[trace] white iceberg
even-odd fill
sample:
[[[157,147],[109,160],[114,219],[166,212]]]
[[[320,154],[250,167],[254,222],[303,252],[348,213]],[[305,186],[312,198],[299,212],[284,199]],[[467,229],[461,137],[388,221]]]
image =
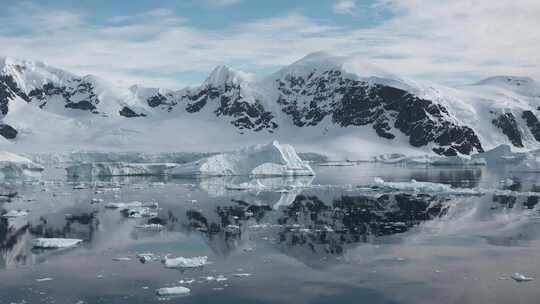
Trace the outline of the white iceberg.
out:
[[[475,158],[467,156],[439,156],[429,155],[407,156],[399,154],[392,154],[390,155],[381,155],[373,158],[373,162],[378,162],[386,164],[392,164],[409,165],[413,166],[417,165],[434,166],[483,166],[488,163],[482,158],[477,157]]]
[[[207,262],[208,257],[206,256],[195,257],[189,258],[181,257],[173,258],[169,258],[166,256],[163,260],[163,264],[164,264],[166,268],[172,268],[176,269],[180,268],[195,268],[204,266]]]
[[[29,214],[29,212],[25,210],[11,210],[2,215],[2,217],[7,218],[12,218],[21,217],[25,216]]]
[[[119,202],[112,202],[105,204],[104,208],[113,209],[125,209],[143,207],[149,208],[156,209],[160,206],[157,202],[146,202],[134,201],[132,202],[127,203]]]
[[[35,177],[39,177],[41,173],[44,169],[43,167],[22,156],[4,151],[0,151],[0,179],[7,178]]]
[[[185,295],[189,294],[191,290],[188,288],[180,286],[175,286],[177,287],[170,287],[157,289],[156,292],[158,296],[165,297],[176,296]]]
[[[476,154],[471,157],[473,159],[484,159],[489,165],[500,164],[515,164],[520,162],[528,157],[528,153],[522,153],[512,152],[510,145],[500,145],[492,149],[482,153]]]
[[[240,175],[263,176],[311,176],[315,174],[309,164],[301,160],[292,146],[273,141],[271,144],[263,144],[251,146],[234,152],[220,154],[212,156],[190,163],[180,165],[168,171],[172,176],[229,176]]]
[[[57,238],[37,238],[32,241],[32,245],[34,248],[47,249],[66,248],[75,246],[81,243],[82,241],[83,240],[79,239]]]
[[[515,167],[511,168],[511,171],[518,172],[540,173],[540,160],[536,158],[532,159],[525,159]]]
[[[76,178],[79,177],[93,177],[116,176],[149,176],[164,175],[166,171],[177,166],[175,163],[136,163],[114,162],[109,163],[81,163],[75,164],[66,168],[68,177]]]
[[[387,182],[380,178],[375,178],[371,186],[373,188],[377,188],[382,189],[403,191],[422,192],[451,192],[452,190],[451,186],[444,184],[428,182],[419,182],[413,179],[409,182]]]
[[[529,277],[523,274],[516,272],[511,276],[512,278],[513,279],[518,282],[525,282],[534,280],[534,278],[533,277]]]

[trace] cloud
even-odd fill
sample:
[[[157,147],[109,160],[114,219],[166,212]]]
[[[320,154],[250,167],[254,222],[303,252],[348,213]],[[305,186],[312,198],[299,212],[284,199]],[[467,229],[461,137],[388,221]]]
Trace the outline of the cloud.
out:
[[[402,76],[451,83],[470,81],[496,74],[509,74],[526,75],[540,79],[540,43],[538,26],[540,3],[536,0],[509,1],[455,0],[441,7],[439,0],[381,0],[368,9],[389,17],[377,24],[366,27],[342,27],[297,13],[293,13],[247,22],[241,22],[219,29],[201,29],[190,24],[189,19],[170,10],[162,8],[132,16],[117,16],[102,24],[90,23],[88,16],[74,12],[43,9],[13,10],[10,18],[0,20],[0,42],[2,55],[41,60],[80,74],[92,73],[123,84],[132,82],[170,87],[179,87],[185,84],[197,84],[217,64],[227,64],[248,72],[275,70],[315,51],[324,51],[343,55],[356,54],[365,60]]]
[[[334,3],[333,7],[333,11],[338,14],[347,14],[354,15],[357,7],[356,2],[356,0],[338,0]]]

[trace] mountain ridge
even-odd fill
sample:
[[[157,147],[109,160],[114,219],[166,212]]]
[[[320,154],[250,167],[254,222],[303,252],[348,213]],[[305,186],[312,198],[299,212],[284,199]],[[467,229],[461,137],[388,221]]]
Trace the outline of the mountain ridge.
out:
[[[64,118],[72,130],[57,130],[66,137],[64,146],[81,144],[78,140],[72,143],[68,141],[82,132],[93,133],[88,140],[110,142],[101,149],[113,142],[127,149],[151,140],[143,138],[150,129],[160,134],[191,133],[201,134],[201,140],[209,146],[213,145],[212,134],[204,134],[205,125],[211,125],[225,133],[223,144],[238,144],[272,137],[308,145],[313,141],[353,154],[364,148],[354,147],[360,142],[372,145],[374,149],[397,146],[407,150],[451,156],[473,154],[500,144],[510,144],[519,149],[540,148],[540,125],[537,105],[540,97],[535,94],[536,82],[531,78],[505,76],[491,77],[466,87],[455,88],[419,83],[399,77],[351,57],[335,56],[321,52],[311,54],[270,75],[260,77],[238,71],[226,66],[217,66],[201,85],[174,90],[144,87],[136,85],[126,89],[119,88],[93,75],[80,76],[37,62],[0,57],[0,124],[25,132],[13,138],[13,131],[1,133],[6,140],[1,143],[15,147],[31,145],[32,140],[43,143],[46,136],[39,138],[40,129],[18,115],[10,113],[10,108],[18,102]],[[161,144],[172,148],[174,144],[161,140],[154,143],[156,149]],[[520,84],[509,87],[507,82]],[[82,144],[91,147],[93,142]],[[38,110],[31,115],[41,115]],[[184,145],[178,143],[176,150]],[[195,124],[199,129],[193,130]]]

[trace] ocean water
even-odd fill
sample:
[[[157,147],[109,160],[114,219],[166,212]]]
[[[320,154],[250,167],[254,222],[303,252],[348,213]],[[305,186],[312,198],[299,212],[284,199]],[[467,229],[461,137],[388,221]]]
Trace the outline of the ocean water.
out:
[[[252,181],[240,178],[178,179],[152,177],[111,178],[94,180],[67,180],[62,167],[50,168],[41,181],[3,183],[2,193],[17,192],[16,197],[3,199],[0,206],[3,210],[30,210],[27,216],[0,220],[0,303],[370,303],[538,303],[539,281],[517,282],[510,277],[516,272],[540,279],[540,221],[537,203],[540,197],[540,182],[535,174],[513,175],[504,169],[492,170],[480,167],[460,168],[430,168],[365,164],[346,167],[315,167],[317,177],[292,179],[274,178],[258,181],[268,187],[248,190],[232,190],[229,185]],[[368,188],[376,176],[388,181],[407,182],[413,180],[448,184],[455,188],[483,189],[477,195],[459,195],[437,192],[407,192]],[[108,202],[158,202],[157,216],[130,218],[121,210],[104,208]],[[32,240],[39,237],[79,238],[84,242],[76,247],[58,250],[39,250],[32,247]],[[209,257],[206,266],[189,269],[167,269],[159,260],[166,255],[170,257]],[[183,286],[192,290],[188,295],[165,298],[156,295],[157,288]],[[156,260],[143,263],[136,256],[141,253],[154,253]],[[150,222],[163,224],[163,229],[153,230],[136,227]],[[92,199],[104,200],[92,203]]]

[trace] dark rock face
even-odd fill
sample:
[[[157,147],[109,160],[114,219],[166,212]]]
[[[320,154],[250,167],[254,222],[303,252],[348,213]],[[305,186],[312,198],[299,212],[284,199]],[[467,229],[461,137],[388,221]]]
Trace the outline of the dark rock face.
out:
[[[13,99],[18,96],[24,100],[29,101],[28,96],[23,92],[20,89],[15,82],[12,76],[8,75],[0,75],[0,114],[5,115],[9,112],[9,101]]]
[[[135,112],[131,109],[130,108],[125,106],[119,112],[120,115],[128,118],[137,117],[144,117],[147,116],[143,113],[139,113],[139,114]]]
[[[492,120],[492,123],[502,131],[508,138],[512,144],[516,147],[523,147],[522,138],[521,134],[517,125],[516,119],[512,113],[504,113],[499,115],[499,116]]]
[[[390,140],[396,137],[394,128],[408,136],[410,144],[416,147],[424,146],[432,142],[438,145],[432,151],[443,155],[452,156],[458,153],[466,154],[483,151],[480,141],[474,131],[470,127],[457,125],[449,120],[450,116],[446,108],[431,101],[419,98],[403,90],[388,86],[370,84],[364,81],[353,80],[344,77],[340,71],[326,71],[317,76],[313,73],[305,79],[301,77],[289,76],[277,81],[280,94],[277,102],[283,106],[282,110],[292,118],[294,124],[299,127],[310,126],[315,126],[327,117],[331,117],[332,122],[342,127],[371,125],[379,136]]]
[[[521,117],[525,120],[528,127],[536,140],[540,142],[540,122],[533,112],[531,111],[524,111]]]
[[[11,126],[7,124],[0,124],[0,135],[7,139],[15,139],[18,133],[18,131]]]
[[[164,95],[160,93],[157,93],[157,94],[147,99],[147,103],[150,107],[154,108],[158,107],[162,109],[166,110],[170,113],[178,103],[172,94],[168,94]]]
[[[200,111],[206,106],[212,104],[217,104],[217,108],[213,111],[218,117],[222,116],[231,118],[230,123],[240,130],[252,130],[256,132],[266,130],[271,133],[274,129],[278,128],[278,124],[274,120],[274,115],[265,109],[261,101],[257,100],[253,102],[246,101],[242,95],[240,86],[233,83],[227,83],[220,87],[208,86],[198,91],[184,96],[188,100],[186,110],[189,113],[195,113]]]
[[[96,107],[100,102],[95,92],[95,89],[92,83],[82,78],[76,78],[68,80],[68,86],[57,86],[51,83],[47,83],[41,88],[34,89],[28,94],[30,102],[39,102],[39,108],[45,108],[51,97],[55,96],[59,96],[63,98],[65,102],[64,106],[65,108],[89,111],[97,115],[98,112]]]

